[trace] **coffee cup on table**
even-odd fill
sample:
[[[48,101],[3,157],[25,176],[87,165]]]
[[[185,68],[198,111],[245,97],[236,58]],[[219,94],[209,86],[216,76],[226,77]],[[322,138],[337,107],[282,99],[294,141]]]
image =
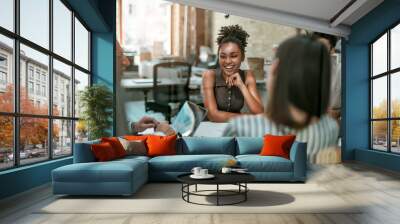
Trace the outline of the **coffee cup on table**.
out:
[[[202,167],[196,167],[192,168],[191,172],[195,175],[198,176],[202,174],[200,173],[202,169]]]
[[[207,176],[208,174],[208,169],[201,169],[200,172],[200,176]]]

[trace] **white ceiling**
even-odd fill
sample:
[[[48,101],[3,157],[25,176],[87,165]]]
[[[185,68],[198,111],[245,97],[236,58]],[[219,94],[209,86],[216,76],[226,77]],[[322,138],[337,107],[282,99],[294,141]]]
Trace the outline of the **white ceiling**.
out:
[[[220,12],[269,22],[315,31],[322,32],[345,37],[349,35],[351,30],[351,25],[357,21],[363,16],[384,1],[382,0],[296,0],[167,0],[174,2]],[[352,3],[347,9],[340,13],[338,13],[350,3]]]
[[[253,0],[249,1],[237,0],[229,0],[232,2],[243,4],[243,3],[254,6],[259,7],[273,9],[280,11],[311,17],[327,20],[328,21],[348,3],[352,0]]]

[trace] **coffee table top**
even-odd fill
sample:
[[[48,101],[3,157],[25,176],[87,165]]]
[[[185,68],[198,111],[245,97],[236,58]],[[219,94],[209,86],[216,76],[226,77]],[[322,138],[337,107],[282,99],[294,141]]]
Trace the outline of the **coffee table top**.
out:
[[[188,173],[186,174],[178,175],[177,180],[183,183],[190,184],[227,184],[246,183],[251,182],[255,180],[254,176],[248,173],[228,173],[224,174],[220,173],[214,173],[212,174],[216,177],[209,179],[194,179],[189,176],[193,173]]]

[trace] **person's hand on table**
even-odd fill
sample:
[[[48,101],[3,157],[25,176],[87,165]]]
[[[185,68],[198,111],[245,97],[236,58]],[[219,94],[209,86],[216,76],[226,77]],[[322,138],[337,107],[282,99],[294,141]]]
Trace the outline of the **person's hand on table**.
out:
[[[157,126],[155,131],[158,132],[162,132],[166,134],[167,136],[171,135],[175,135],[176,133],[174,129],[166,122],[160,122]]]
[[[142,132],[147,129],[150,128],[156,128],[160,123],[160,122],[151,117],[145,116],[144,116],[137,122],[132,123],[132,130],[137,133],[138,132]]]

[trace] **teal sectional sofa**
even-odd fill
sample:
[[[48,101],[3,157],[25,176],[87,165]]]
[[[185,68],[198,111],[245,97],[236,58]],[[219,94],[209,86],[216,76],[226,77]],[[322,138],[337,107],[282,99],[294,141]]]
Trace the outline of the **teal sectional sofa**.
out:
[[[75,144],[74,163],[52,170],[52,185],[54,194],[81,195],[132,195],[142,186],[149,181],[155,182],[168,181],[176,181],[176,177],[181,174],[190,172],[192,168],[198,166],[209,169],[210,172],[219,172],[228,160],[235,159],[241,167],[246,169],[256,177],[256,181],[263,182],[304,182],[306,178],[306,143],[295,142],[292,146],[289,159],[273,156],[258,156],[263,144],[263,138],[240,137],[236,138],[230,137],[185,137],[177,140],[177,155],[151,157],[141,156],[129,156],[121,159],[105,162],[96,162],[90,148],[90,144],[99,143],[95,141]]]

